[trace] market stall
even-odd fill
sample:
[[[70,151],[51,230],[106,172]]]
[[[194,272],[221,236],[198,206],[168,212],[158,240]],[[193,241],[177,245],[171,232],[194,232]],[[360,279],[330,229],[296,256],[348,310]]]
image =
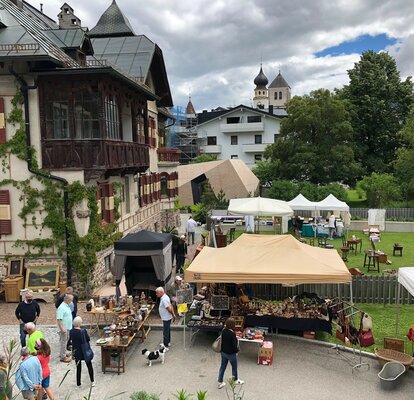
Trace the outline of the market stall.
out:
[[[266,283],[290,285],[294,284],[317,283],[351,283],[351,275],[337,251],[314,247],[303,244],[290,235],[271,236],[243,234],[231,244],[225,248],[219,249],[205,247],[185,272],[185,278],[186,282],[211,283],[259,284]],[[262,305],[245,300],[243,306],[239,307],[238,311],[245,315],[245,325],[285,329],[299,331],[322,331],[331,332],[331,325],[319,307],[314,306],[306,307],[300,302],[293,304],[288,304],[284,301],[278,303],[266,304],[262,307],[267,311],[260,311]],[[197,326],[202,327],[204,323],[198,322]]]
[[[398,273],[398,283],[399,283],[397,292],[396,307],[396,337],[398,334],[399,311],[399,306],[401,291],[401,285],[414,297],[414,267],[405,267],[403,268],[399,268]]]

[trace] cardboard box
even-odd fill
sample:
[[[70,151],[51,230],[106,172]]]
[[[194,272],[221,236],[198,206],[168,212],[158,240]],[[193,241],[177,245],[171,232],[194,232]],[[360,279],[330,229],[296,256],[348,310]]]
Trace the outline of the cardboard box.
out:
[[[268,341],[263,342],[263,343],[259,349],[258,356],[258,365],[272,365],[273,359],[273,343]]]
[[[303,333],[303,337],[307,339],[315,339],[315,332],[313,331],[304,331]]]

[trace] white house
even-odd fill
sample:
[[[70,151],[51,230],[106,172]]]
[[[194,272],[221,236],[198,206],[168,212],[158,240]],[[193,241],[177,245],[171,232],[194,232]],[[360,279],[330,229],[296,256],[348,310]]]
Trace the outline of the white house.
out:
[[[201,143],[200,150],[201,153],[217,155],[217,160],[238,159],[244,161],[249,168],[253,168],[258,161],[262,160],[266,146],[275,142],[280,130],[281,117],[274,115],[274,111],[271,105],[268,110],[257,109],[242,105],[226,110],[221,110],[217,112],[204,112],[199,114],[199,123],[196,128],[198,137]]]

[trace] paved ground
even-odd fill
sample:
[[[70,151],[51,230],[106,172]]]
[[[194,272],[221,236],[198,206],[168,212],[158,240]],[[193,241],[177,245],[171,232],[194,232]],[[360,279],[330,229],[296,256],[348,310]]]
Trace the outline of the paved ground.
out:
[[[378,400],[405,400],[412,397],[414,390],[414,371],[408,371],[392,393],[381,390],[378,376],[379,368],[377,362],[369,358],[364,360],[370,364],[370,369],[352,370],[349,364],[332,350],[314,343],[281,336],[274,336],[275,359],[272,366],[257,366],[257,348],[255,344],[243,343],[239,360],[239,376],[246,381],[244,389],[244,400],[290,400],[304,397],[308,400],[365,400],[369,399]],[[114,394],[124,392],[118,398],[127,400],[131,392],[142,390],[159,394],[162,400],[173,400],[172,394],[182,388],[191,393],[201,390],[208,390],[208,400],[227,399],[225,389],[217,390],[216,385],[217,373],[219,365],[219,355],[213,352],[210,346],[215,337],[204,333],[195,336],[193,345],[189,348],[187,339],[187,350],[184,350],[183,331],[174,331],[171,351],[167,353],[165,365],[156,363],[151,367],[146,366],[145,361],[141,354],[143,344],[136,342],[129,355],[126,373],[119,375],[108,373],[104,375],[101,371],[101,363],[100,350],[94,346],[95,355],[94,364],[97,385],[92,391],[92,399],[97,400],[108,399]],[[54,328],[40,327],[52,346],[52,387],[58,399],[66,399],[79,400],[89,392],[89,381],[85,367],[83,371],[83,388],[78,390],[75,383],[75,368],[73,363],[66,365],[57,360],[58,338]],[[153,329],[144,346],[154,350],[161,341],[161,331]],[[1,326],[0,331],[1,340],[6,341],[17,334],[16,329],[10,326]],[[67,371],[68,375],[60,387],[57,386]],[[230,373],[229,369],[225,372],[228,379]]]

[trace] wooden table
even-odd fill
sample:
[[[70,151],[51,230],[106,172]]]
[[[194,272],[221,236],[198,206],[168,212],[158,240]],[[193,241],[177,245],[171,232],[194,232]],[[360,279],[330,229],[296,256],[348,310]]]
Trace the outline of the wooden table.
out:
[[[354,250],[355,256],[357,253],[358,243],[360,246],[359,252],[361,253],[362,249],[362,239],[360,238],[356,238],[354,239],[349,239],[347,240],[347,244],[350,249]]]

